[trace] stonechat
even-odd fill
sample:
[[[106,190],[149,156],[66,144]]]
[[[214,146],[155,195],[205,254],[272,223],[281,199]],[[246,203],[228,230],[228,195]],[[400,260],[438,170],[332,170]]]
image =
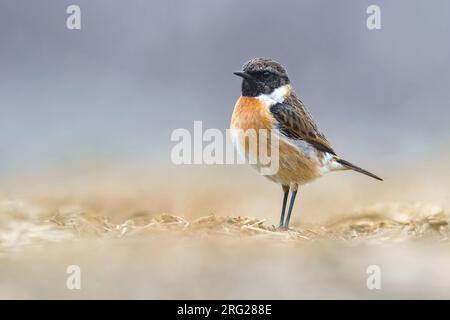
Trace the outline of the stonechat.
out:
[[[279,164],[277,173],[265,176],[275,182],[281,184],[284,194],[279,229],[287,231],[299,185],[305,184],[331,171],[346,170],[353,170],[364,174],[378,180],[383,180],[375,175],[339,157],[334,150],[324,134],[320,132],[309,111],[305,105],[296,95],[292,87],[286,70],[282,65],[271,59],[261,58],[255,58],[245,64],[242,71],[233,73],[242,78],[242,93],[235,106],[231,121],[231,130],[243,132],[250,129],[258,131],[262,129],[277,132],[279,152]],[[252,156],[245,139],[234,139],[237,148],[243,152],[247,158]],[[289,191],[292,191],[287,216],[285,214]]]

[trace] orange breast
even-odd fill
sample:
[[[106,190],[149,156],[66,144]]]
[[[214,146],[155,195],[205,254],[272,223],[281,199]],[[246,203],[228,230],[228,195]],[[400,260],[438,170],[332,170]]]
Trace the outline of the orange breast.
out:
[[[253,97],[247,97],[241,96],[236,103],[232,117],[231,122],[231,126],[235,128],[244,130],[253,129],[257,130],[260,129],[272,129],[272,117],[270,113],[269,109],[265,104],[265,102]]]
[[[270,137],[270,131],[273,127],[272,122],[272,117],[269,110],[264,101],[251,97],[245,97],[241,96],[238,100],[235,106],[231,121],[231,127],[233,131],[234,141],[239,149],[244,153],[246,157],[250,157],[256,161],[260,160],[260,148],[270,151],[271,144]],[[261,135],[265,133],[265,136]],[[267,137],[264,139],[260,138]]]

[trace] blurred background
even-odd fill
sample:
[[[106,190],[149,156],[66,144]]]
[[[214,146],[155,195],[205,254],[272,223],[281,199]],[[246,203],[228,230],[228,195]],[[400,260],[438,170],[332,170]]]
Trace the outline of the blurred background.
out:
[[[277,223],[282,190],[245,166],[175,166],[170,162],[171,134],[175,128],[193,129],[193,120],[202,120],[204,128],[228,129],[233,106],[240,93],[240,82],[232,73],[253,57],[272,57],[286,66],[297,93],[309,107],[320,128],[343,157],[385,178],[382,184],[351,172],[333,174],[305,188],[297,205],[293,224],[326,224],[348,214],[366,212],[375,205],[379,215],[385,208],[402,207],[389,216],[405,215],[445,213],[449,202],[450,86],[450,2],[443,0],[427,2],[417,0],[375,1],[381,8],[381,30],[368,30],[366,9],[374,1],[255,1],[103,1],[0,0],[0,199],[0,259],[4,259],[2,297],[73,297],[66,291],[46,286],[52,277],[44,267],[34,279],[30,274],[29,264],[45,262],[28,251],[17,256],[10,256],[19,247],[82,237],[84,233],[67,228],[67,222],[82,211],[92,217],[106,217],[119,224],[136,216],[156,217],[163,213],[194,219],[206,215],[263,217],[269,225]],[[213,294],[208,291],[210,281],[226,281],[221,274],[236,275],[234,268],[210,273],[197,293],[187,290],[199,275],[193,267],[192,281],[168,291],[163,291],[170,279],[156,276],[171,262],[152,264],[151,258],[159,243],[152,238],[148,260],[134,263],[141,272],[133,275],[136,284],[151,264],[157,283],[136,291],[129,288],[111,295],[109,287],[100,285],[85,296],[154,298],[311,297],[301,290],[300,279],[285,292],[278,285],[280,279],[272,277],[264,280],[277,288],[272,295],[255,295],[264,285],[264,281],[239,289],[226,287]],[[331,249],[318,250],[302,251],[317,263],[304,267],[319,278],[326,265],[342,262],[345,275],[321,284],[328,294],[308,282],[314,297],[340,297],[338,292],[347,292],[341,297],[368,297],[364,286],[354,290],[351,266],[347,265],[351,249],[342,261],[336,257],[327,262]],[[92,243],[77,246],[70,242],[72,252],[59,243],[58,249],[45,251],[53,257],[49,267],[73,257],[99,267],[101,262],[86,257],[83,248],[92,247]],[[125,271],[132,256],[138,257],[149,243],[145,237],[138,246],[133,242],[123,246],[115,277],[132,277]],[[445,296],[445,290],[398,287],[392,275],[394,289],[383,297],[412,295]],[[211,260],[210,250],[193,242],[186,254],[194,265]],[[75,3],[81,7],[81,30],[68,30],[66,7]],[[48,218],[62,212],[66,217],[61,230],[48,225]],[[414,247],[406,255],[412,262],[425,251],[430,262],[432,252]],[[359,250],[362,261],[376,259],[379,250]],[[247,261],[248,276],[261,261],[253,258]],[[273,269],[293,268],[288,260],[279,260]],[[434,256],[447,261],[448,247]],[[260,245],[256,242],[250,245],[248,252],[256,252]],[[402,282],[408,284],[419,273],[412,273]],[[387,253],[388,258],[404,251],[396,249]],[[255,270],[260,277],[271,270]],[[292,256],[289,245],[286,250],[284,258]],[[238,250],[237,260],[248,255]],[[272,252],[265,248],[268,259]],[[174,248],[181,250],[176,240]]]
[[[286,66],[295,87],[336,149],[345,156],[380,169],[387,165],[407,165],[404,160],[417,161],[449,146],[450,65],[449,20],[450,3],[446,1],[377,1],[382,11],[382,29],[371,31],[366,26],[368,1],[282,1],[275,7],[272,1],[212,2],[199,0],[179,1],[76,1],[82,12],[82,30],[67,30],[65,9],[73,2],[43,0],[38,2],[2,0],[1,5],[0,28],[1,50],[0,169],[3,174],[14,174],[14,170],[73,165],[94,159],[128,163],[134,161],[167,163],[170,155],[170,134],[174,128],[191,128],[194,120],[203,120],[204,127],[227,128],[234,103],[240,92],[240,81],[231,74],[252,57],[272,57]]]

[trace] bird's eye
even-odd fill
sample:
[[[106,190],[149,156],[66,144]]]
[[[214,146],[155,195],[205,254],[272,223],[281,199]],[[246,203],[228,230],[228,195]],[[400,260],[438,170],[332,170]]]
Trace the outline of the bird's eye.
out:
[[[266,77],[266,79],[270,77],[271,75],[271,73],[267,71],[264,71],[266,72],[262,72],[264,73],[262,74],[265,79]]]

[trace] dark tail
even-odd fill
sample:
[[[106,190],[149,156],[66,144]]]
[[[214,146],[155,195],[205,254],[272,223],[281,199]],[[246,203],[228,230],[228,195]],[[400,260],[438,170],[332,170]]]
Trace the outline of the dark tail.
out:
[[[342,165],[346,168],[356,171],[371,177],[378,180],[382,181],[384,180],[374,174],[371,173],[347,161],[342,159],[336,158],[335,161]]]

